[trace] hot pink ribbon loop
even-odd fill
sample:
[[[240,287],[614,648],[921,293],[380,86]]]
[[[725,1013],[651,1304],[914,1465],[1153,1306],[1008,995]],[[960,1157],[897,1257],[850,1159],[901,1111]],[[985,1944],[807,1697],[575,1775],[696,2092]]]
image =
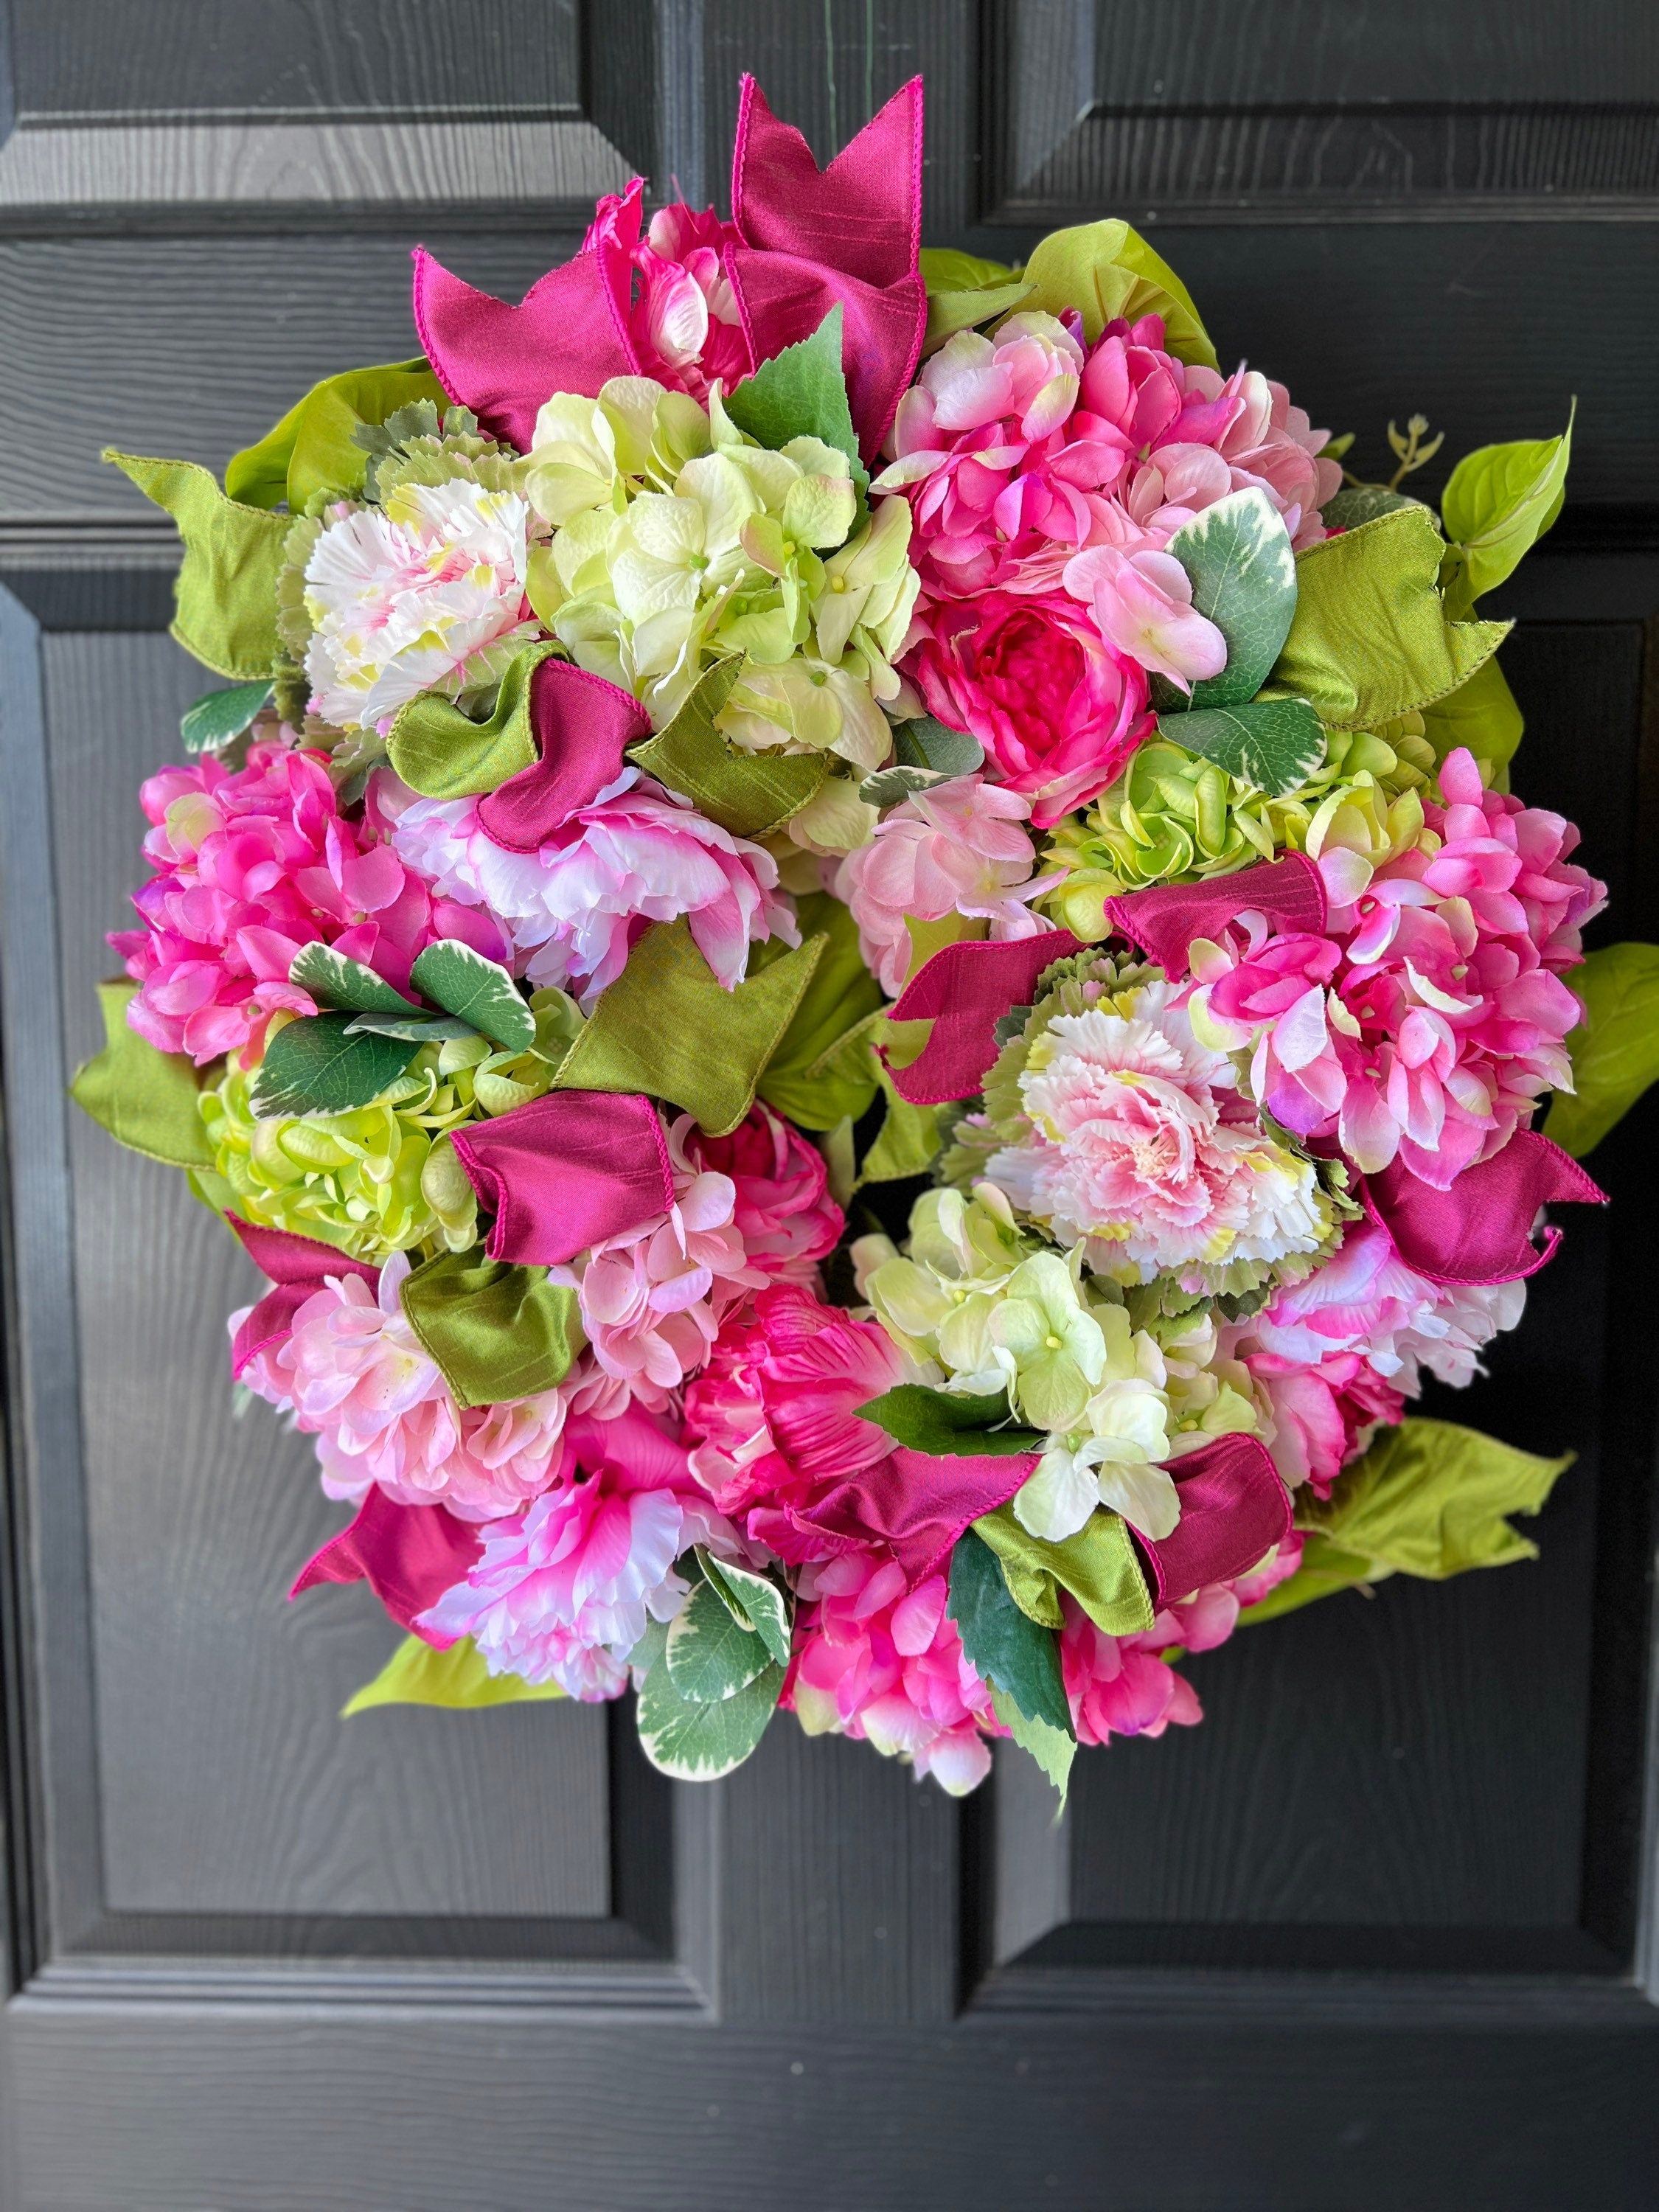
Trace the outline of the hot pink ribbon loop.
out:
[[[1150,1567],[1154,1608],[1181,1599],[1204,1586],[1239,1576],[1258,1564],[1289,1532],[1291,1518],[1290,1497],[1262,1442],[1252,1436],[1228,1435],[1218,1437],[1170,1464],[1181,1504],[1181,1519],[1170,1536],[1156,1542],[1136,1534],[1137,1545]]]
[[[890,1012],[895,1021],[933,1018],[934,1028],[924,1051],[908,1068],[890,1070],[901,1097],[916,1104],[947,1103],[975,1095],[996,1058],[995,1023],[1014,1006],[1030,1003],[1037,979],[1048,965],[1082,949],[1067,930],[1048,930],[1030,938],[1000,942],[965,942],[946,946],[931,957],[908,982]]]
[[[793,1507],[789,1517],[798,1528],[829,1540],[837,1550],[848,1551],[884,1545],[892,1551],[913,1586],[929,1574],[974,1521],[1006,1503],[1038,1464],[1036,1455],[932,1455],[898,1446],[891,1453],[826,1491],[808,1507]]]
[[[1276,933],[1323,933],[1328,906],[1317,866],[1299,853],[1288,853],[1277,861],[1258,863],[1237,873],[1195,884],[1158,886],[1109,899],[1105,908],[1115,929],[1132,940],[1176,981],[1186,975],[1189,946],[1195,938],[1216,938],[1243,910],[1261,912]]]
[[[369,1490],[352,1522],[325,1544],[301,1571],[289,1593],[290,1601],[322,1583],[345,1583],[366,1580],[395,1621],[437,1649],[447,1649],[454,1640],[417,1627],[415,1621],[449,1589],[464,1579],[483,1551],[479,1529],[456,1518],[440,1504],[406,1506],[393,1503],[376,1484]]]
[[[481,1204],[495,1215],[484,1249],[490,1259],[526,1265],[562,1265],[597,1243],[668,1212],[674,1204],[673,1181],[661,1123],[654,1106],[641,1095],[560,1091],[453,1133],[453,1146]]]
[[[627,330],[628,294],[618,294],[599,250],[588,250],[540,278],[516,307],[473,289],[417,246],[414,253],[414,317],[422,345],[435,374],[451,398],[471,410],[485,429],[523,452],[530,450],[538,408],[556,390],[594,396],[610,378],[639,373]]]
[[[1495,1156],[1463,1170],[1444,1190],[1429,1185],[1397,1162],[1364,1180],[1360,1192],[1368,1216],[1387,1231],[1407,1265],[1441,1286],[1493,1285],[1528,1278],[1547,1264],[1560,1238],[1559,1229],[1547,1228],[1540,1247],[1532,1243],[1533,1227],[1540,1206],[1559,1202],[1607,1203],[1607,1195],[1571,1156],[1540,1133],[1518,1130]]]
[[[477,815],[484,832],[495,844],[519,853],[534,853],[580,808],[590,804],[623,770],[626,745],[650,734],[650,721],[631,695],[599,676],[554,658],[540,661],[532,677],[529,711],[540,758],[480,800]]]
[[[253,1260],[276,1286],[252,1307],[237,1331],[232,1345],[232,1375],[238,1381],[259,1352],[286,1337],[300,1309],[323,1287],[325,1276],[358,1275],[374,1286],[379,1284],[379,1268],[340,1252],[321,1242],[244,1221],[233,1214],[225,1216],[228,1224]]]

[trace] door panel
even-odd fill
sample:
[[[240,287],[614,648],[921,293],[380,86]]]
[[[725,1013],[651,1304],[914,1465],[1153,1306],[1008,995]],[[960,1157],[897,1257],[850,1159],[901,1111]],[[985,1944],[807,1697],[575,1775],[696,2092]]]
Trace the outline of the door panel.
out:
[[[97,453],[106,442],[222,465],[321,374],[410,353],[408,247],[420,238],[467,279],[512,297],[580,243],[592,198],[640,168],[722,200],[740,67],[827,156],[918,68],[929,83],[927,235],[1012,261],[1050,224],[1127,215],[1182,270],[1223,349],[1276,373],[1377,472],[1387,420],[1423,409],[1453,449],[1554,429],[1578,394],[1571,507],[1507,595],[1526,796],[1575,815],[1616,902],[1604,936],[1659,935],[1659,444],[1653,429],[1659,37],[1634,0],[1445,9],[1305,0],[837,0],[785,9],[752,0],[337,0],[334,6],[15,0],[0,149],[0,340],[12,425],[0,446],[0,985],[5,1022],[9,1509],[0,1519],[5,1909],[0,1915],[0,2207],[131,2212],[198,2207],[575,2207],[1059,2203],[1189,2212],[1650,2204],[1659,2138],[1659,2016],[1650,2005],[1649,1581],[1653,1544],[1654,1370],[1640,1299],[1656,1233],[1650,1109],[1595,1156],[1615,1208],[1579,1216],[1487,1381],[1442,1409],[1533,1448],[1581,1454],[1538,1523],[1535,1565],[1337,1599],[1189,1662],[1206,1723],[1079,1759],[1066,1820],[1023,1762],[961,1808],[862,1747],[772,1730],[752,1763],[715,1789],[670,1787],[643,1764],[626,1713],[546,1705],[472,1715],[337,1710],[397,1639],[362,1592],[283,1593],[342,1511],[320,1497],[308,1447],[258,1406],[237,1421],[223,1380],[224,1317],[254,1279],[172,1175],[115,1152],[63,1098],[75,1062],[98,1042],[93,985],[138,874],[137,793],[205,678],[168,640],[171,532]]]

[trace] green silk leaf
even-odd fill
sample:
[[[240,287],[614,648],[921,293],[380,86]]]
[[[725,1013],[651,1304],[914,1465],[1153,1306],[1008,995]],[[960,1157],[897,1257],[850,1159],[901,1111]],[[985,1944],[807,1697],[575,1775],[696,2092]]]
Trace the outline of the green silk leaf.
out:
[[[884,1006],[883,993],[862,959],[855,922],[846,905],[825,891],[798,898],[797,913],[803,942],[819,941],[819,957],[795,1012],[759,1079],[757,1095],[800,1127],[815,1131],[830,1130],[845,1118],[858,1119],[872,1102],[877,1086],[866,1057],[851,1074],[829,1066],[848,1036]]]
[[[1331,1540],[1313,1532],[1304,1535],[1301,1562],[1296,1572],[1254,1604],[1241,1609],[1238,1625],[1250,1625],[1271,1620],[1346,1589],[1370,1585],[1394,1571],[1358,1553],[1344,1551]]]
[[[693,802],[702,814],[734,835],[757,838],[782,826],[817,793],[830,771],[825,754],[745,753],[730,744],[715,724],[744,665],[739,658],[719,661],[703,675],[682,707],[661,732],[634,749],[629,756],[638,767]]]
[[[1023,1714],[1074,1739],[1075,1733],[1063,1685],[1058,1643],[1053,1632],[1033,1621],[1020,1609],[1009,1592],[996,1556],[971,1528],[960,1536],[951,1555],[947,1614],[956,1623],[969,1663],[988,1685],[1007,1694]]]
[[[507,1051],[526,1052],[535,1042],[535,1018],[508,971],[459,939],[446,939],[429,944],[412,963],[411,982],[427,998]]]
[[[143,494],[173,516],[185,551],[174,588],[175,612],[170,632],[187,651],[216,673],[238,682],[269,681],[278,647],[276,590],[291,519],[228,499],[210,471],[191,462],[130,455],[106,447],[102,457],[119,467]]]
[[[1076,1739],[1042,1720],[1026,1716],[1011,1696],[994,1687],[991,1700],[996,1719],[1008,1729],[1014,1742],[1031,1757],[1058,1793],[1060,1812],[1064,1809],[1068,1792],[1069,1777],[1077,1748]]]
[[[288,979],[322,1006],[337,1011],[392,1015],[419,1014],[422,1010],[371,969],[319,941],[303,946],[291,962]]]
[[[740,1766],[753,1752],[772,1717],[784,1679],[784,1668],[769,1662],[747,1686],[732,1696],[711,1703],[684,1698],[676,1687],[669,1665],[653,1664],[638,1694],[636,1715],[640,1741],[646,1756],[656,1768],[677,1779],[715,1780]]]
[[[300,514],[315,494],[358,497],[363,493],[368,453],[354,442],[353,433],[365,423],[380,424],[399,407],[422,398],[443,408],[448,399],[423,358],[349,371],[319,382],[257,443],[233,455],[224,472],[228,496],[257,507],[272,508],[285,500],[293,514]]]
[[[988,1395],[951,1394],[919,1384],[901,1384],[854,1409],[859,1417],[875,1423],[906,1448],[936,1455],[1010,1455],[1042,1450],[1047,1435],[1028,1428],[1007,1426],[1011,1412],[1006,1390]]]
[[[1251,785],[1271,799],[1297,789],[1322,763],[1326,738],[1318,715],[1305,700],[1286,698],[1158,716],[1159,734],[1170,742],[1212,762],[1238,781]]]
[[[1285,645],[1273,672],[1273,695],[1304,698],[1333,727],[1370,729],[1443,698],[1467,682],[1508,634],[1508,623],[1448,621],[1437,580],[1445,548],[1431,514],[1414,504],[1391,510],[1352,531],[1326,539],[1297,556],[1297,600]]]
[[[778,451],[795,437],[810,434],[845,454],[852,465],[854,481],[861,491],[868,483],[850,413],[842,356],[842,309],[837,302],[811,336],[761,362],[754,373],[725,398],[725,409],[732,422],[763,447]]]
[[[1179,277],[1127,222],[1111,219],[1050,233],[1036,248],[1024,270],[1028,291],[1021,307],[1057,316],[1073,307],[1083,316],[1085,338],[1092,344],[1109,321],[1121,317],[1132,322],[1150,313],[1164,319],[1167,350],[1184,362],[1218,368],[1218,359],[1192,298]]]
[[[1453,750],[1462,746],[1495,772],[1504,768],[1515,753],[1524,731],[1524,720],[1496,656],[1486,660],[1463,684],[1422,709],[1425,733],[1440,763]]]
[[[664,1654],[673,1689],[680,1699],[700,1703],[725,1702],[751,1684],[767,1668],[775,1664],[762,1638],[752,1628],[742,1626],[714,1589],[706,1580],[696,1585],[670,1626]]]
[[[198,699],[180,719],[180,738],[187,755],[218,752],[246,731],[274,696],[274,686],[269,682],[256,681],[208,692]]]
[[[186,1169],[212,1170],[216,1156],[198,1110],[200,1092],[189,1056],[161,1052],[129,1026],[125,1012],[138,987],[134,981],[120,979],[97,986],[106,1042],[105,1048],[80,1066],[69,1088],[77,1105],[120,1144],[152,1159]]]
[[[918,258],[927,295],[927,319],[922,356],[929,356],[959,330],[974,327],[1013,310],[1025,299],[1029,288],[1019,271],[1005,264],[956,249],[922,247]]]
[[[1563,503],[1577,400],[1573,400],[1565,431],[1556,438],[1487,446],[1466,455],[1454,468],[1442,498],[1442,520],[1459,557],[1448,586],[1449,605],[1455,614],[1465,614],[1478,599],[1508,578],[1530,548],[1554,524]]]
[[[696,1555],[708,1584],[740,1626],[759,1635],[774,1662],[787,1668],[790,1656],[792,1622],[788,1597],[769,1577],[727,1561],[716,1559],[702,1547],[697,1547]]]
[[[560,650],[556,642],[544,640],[526,647],[508,665],[489,716],[475,722],[452,702],[429,692],[406,703],[398,713],[388,741],[389,760],[402,781],[424,797],[445,799],[484,794],[536,763],[539,756],[530,723],[531,678],[538,664]]]
[[[471,1024],[454,1017],[419,1012],[399,1016],[371,1012],[358,1012],[348,1025],[346,1035],[372,1034],[412,1041],[421,1044],[476,1036],[479,1033]]]
[[[485,1661],[469,1637],[441,1651],[412,1633],[401,1644],[382,1672],[370,1683],[356,1692],[342,1710],[342,1719],[381,1705],[408,1704],[468,1710],[529,1701],[551,1701],[563,1698],[566,1693],[556,1684],[535,1686],[514,1674],[490,1676]]]
[[[349,1111],[372,1103],[404,1073],[420,1047],[416,1041],[392,1039],[369,1033],[349,1034],[349,1015],[332,1012],[311,1018],[299,1017],[272,1034],[248,1094],[250,1106],[257,1119]]]
[[[1299,1494],[1296,1523],[1378,1566],[1437,1581],[1473,1568],[1502,1565],[1537,1556],[1537,1547],[1515,1531],[1505,1516],[1537,1513],[1559,1475],[1574,1461],[1575,1453],[1547,1459],[1522,1451],[1473,1430],[1443,1420],[1413,1418],[1380,1432],[1364,1455],[1340,1476],[1328,1500]]]
[[[1192,582],[1194,608],[1219,628],[1227,643],[1227,662],[1219,675],[1194,682],[1188,703],[1192,710],[1241,704],[1255,698],[1273,668],[1291,628],[1297,596],[1297,562],[1283,519],[1262,489],[1251,488],[1223,497],[1176,532],[1164,550],[1177,560]]]
[[[1587,1156],[1659,1076],[1659,945],[1629,941],[1594,951],[1571,975],[1570,986],[1583,1007],[1583,1019],[1568,1037],[1576,1091],[1554,1094],[1547,1122],[1547,1134],[1577,1158]]]
[[[1097,1510],[1080,1531],[1060,1543],[1048,1543],[1028,1534],[1008,1504],[974,1523],[975,1530],[996,1555],[1011,1595],[1028,1618],[1053,1631],[1062,1626],[1061,1590],[1067,1592],[1103,1632],[1119,1637],[1151,1630],[1155,1609],[1127,1526],[1118,1513]]]
[[[1321,509],[1321,518],[1327,529],[1349,530],[1398,507],[1425,504],[1380,483],[1343,485]]]
[[[805,995],[820,955],[822,939],[809,939],[727,992],[714,977],[683,916],[670,924],[654,924],[635,943],[621,975],[605,990],[554,1078],[554,1088],[643,1093],[665,1099],[689,1110],[709,1135],[726,1135],[745,1118],[754,1100],[757,1079],[787,1032]]]
[[[981,742],[969,732],[956,730],[929,715],[921,715],[893,726],[895,760],[900,765],[952,778],[981,768],[985,754]]]
[[[413,1270],[402,1285],[401,1304],[416,1337],[441,1370],[457,1404],[468,1408],[526,1398],[551,1390],[567,1376],[586,1340],[574,1287],[548,1282],[546,1268],[490,1261],[477,1254],[441,1253]]]

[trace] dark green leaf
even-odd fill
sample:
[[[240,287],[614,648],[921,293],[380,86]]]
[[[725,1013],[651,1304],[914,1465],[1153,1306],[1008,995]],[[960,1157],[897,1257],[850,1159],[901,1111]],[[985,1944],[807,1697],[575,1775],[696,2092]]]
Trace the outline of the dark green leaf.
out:
[[[1424,503],[1381,484],[1344,485],[1321,510],[1322,520],[1328,529],[1350,529],[1398,507]]]
[[[1028,1619],[1010,1595],[994,1553],[971,1528],[960,1536],[951,1553],[947,1613],[957,1626],[965,1656],[982,1680],[1007,1694],[1026,1717],[1074,1740],[1075,1733],[1063,1684],[1058,1642],[1054,1633]]]
[[[898,765],[932,771],[946,777],[970,773],[982,765],[984,752],[981,742],[969,732],[956,730],[926,714],[896,725],[893,732],[895,759]]]
[[[842,363],[842,309],[837,303],[811,336],[765,361],[725,399],[726,411],[734,424],[764,447],[778,451],[794,437],[808,434],[843,453],[853,465],[854,479],[861,492],[867,483],[852,421]]]
[[[1041,1451],[1048,1440],[1042,1433],[1030,1429],[1001,1425],[1011,1419],[1006,1391],[985,1395],[950,1394],[917,1384],[902,1384],[855,1409],[860,1417],[876,1423],[907,1448],[938,1455],[1007,1455]]]
[[[242,734],[271,701],[274,688],[270,683],[254,682],[210,691],[197,700],[180,719],[180,737],[186,754],[217,753]]]
[[[372,1103],[404,1073],[419,1048],[415,1042],[367,1035],[347,1035],[349,1016],[334,1012],[293,1020],[271,1036],[248,1096],[254,1114],[260,1118],[349,1111]]]
[[[1228,707],[1213,707],[1187,714],[1159,717],[1159,734],[1169,741],[1205,758],[1271,798],[1281,796],[1297,788],[1322,764],[1325,749],[1324,733],[1317,714],[1304,700],[1282,700]]]
[[[676,1692],[682,1699],[701,1703],[724,1702],[744,1689],[772,1662],[765,1643],[752,1626],[740,1624],[720,1594],[706,1580],[696,1585],[670,1628],[665,1647],[667,1668]]]
[[[427,946],[411,969],[411,981],[423,995],[504,1048],[513,1052],[527,1051],[535,1041],[535,1019],[508,971],[459,939],[441,939]]]
[[[1283,519],[1265,492],[1255,487],[1222,497],[1176,532],[1164,550],[1177,559],[1193,584],[1193,606],[1220,629],[1227,645],[1227,663],[1218,676],[1194,684],[1190,702],[1192,709],[1241,703],[1255,698],[1275,664],[1291,627],[1297,592],[1295,557]]]
[[[335,1010],[396,1016],[421,1013],[421,1009],[370,968],[319,942],[303,946],[292,961],[288,980],[309,994],[319,1005]]]

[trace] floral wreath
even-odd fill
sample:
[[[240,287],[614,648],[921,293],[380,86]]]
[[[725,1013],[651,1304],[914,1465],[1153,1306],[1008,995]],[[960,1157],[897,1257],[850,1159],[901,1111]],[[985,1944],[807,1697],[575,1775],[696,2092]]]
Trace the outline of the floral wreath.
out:
[[[149,869],[77,1100],[125,1145],[182,1168],[270,1285],[230,1322],[235,1381],[314,1437],[324,1491],[356,1510],[294,1585],[366,1581],[407,1638],[353,1705],[617,1698],[632,1682],[646,1754],[678,1777],[730,1771],[781,1707],[966,1791],[1011,1735],[1064,1790],[1075,1747],[1199,1720],[1182,1656],[1331,1590],[1530,1556],[1508,1516],[1536,1511],[1562,1468],[1443,1420],[1402,1417],[1428,1375],[1465,1384],[1559,1238],[1540,1209],[1603,1196],[1577,1162],[1643,1086],[1630,1010],[1659,952],[1580,950],[1604,889],[1572,860],[1577,831],[1508,791],[1521,719],[1493,655],[1508,628],[1474,611],[1559,512],[1571,434],[1468,455],[1435,510],[1400,487],[1439,445],[1414,417],[1389,487],[1345,477],[1345,451],[1260,372],[1227,374],[1179,277],[1121,221],[1057,232],[1018,270],[920,246],[922,88],[907,85],[825,170],[744,80],[728,221],[674,204],[644,219],[641,180],[600,203],[581,252],[508,306],[415,253],[416,359],[328,378],[226,469],[111,453],[183,535],[174,636],[224,679],[183,718],[189,762],[143,784]]]

